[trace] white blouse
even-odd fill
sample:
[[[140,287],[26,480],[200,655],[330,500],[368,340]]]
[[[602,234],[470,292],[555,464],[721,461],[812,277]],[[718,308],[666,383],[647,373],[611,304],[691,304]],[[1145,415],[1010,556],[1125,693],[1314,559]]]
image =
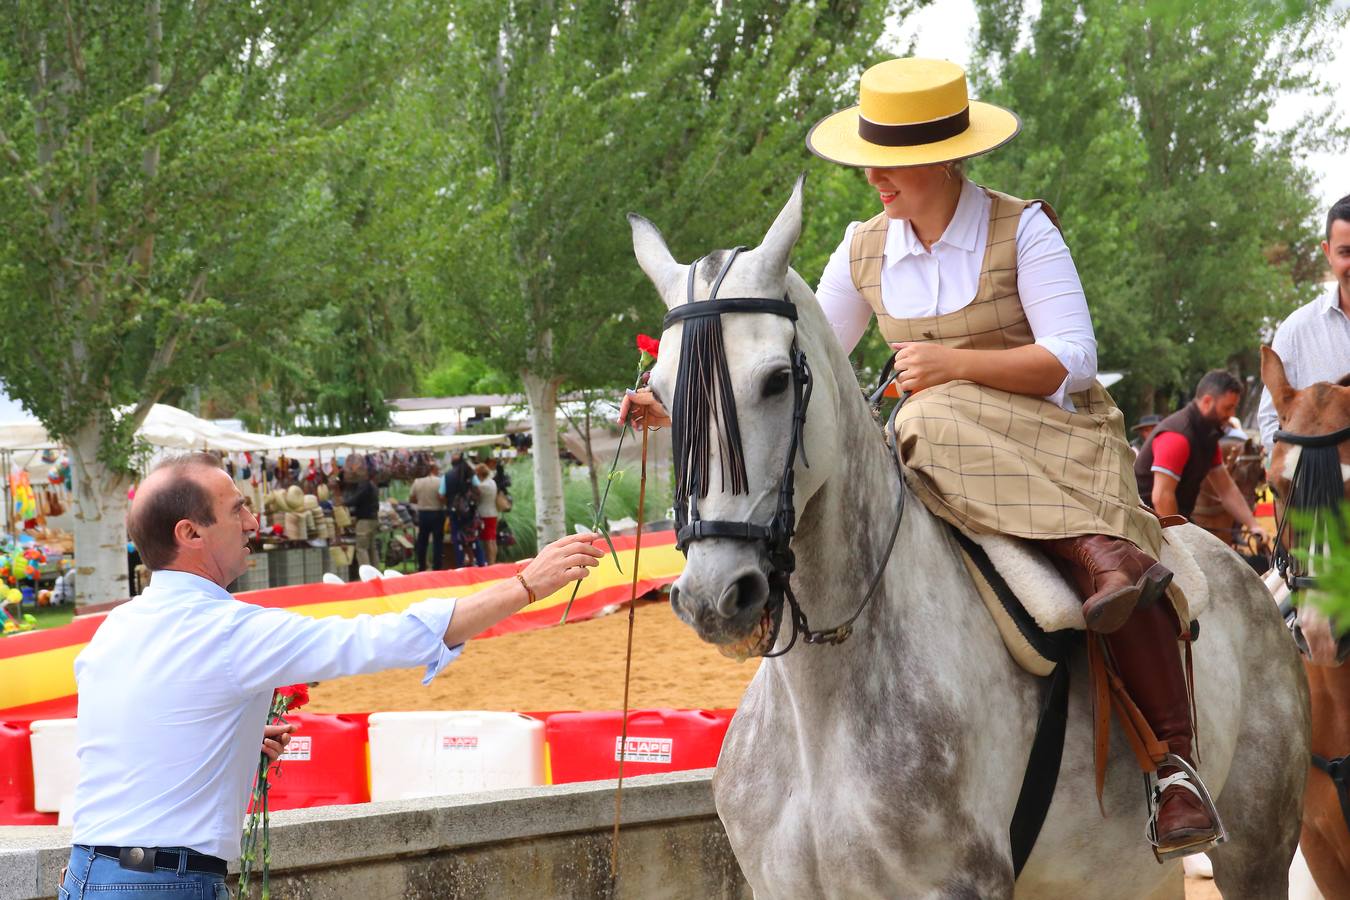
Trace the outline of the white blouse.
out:
[[[882,266],[881,291],[886,313],[895,318],[931,317],[950,313],[969,305],[975,297],[988,236],[991,199],[980,187],[966,180],[953,219],[929,252],[918,239],[908,220],[893,220],[888,228]],[[1097,375],[1096,341],[1082,286],[1063,236],[1036,203],[1022,212],[1017,231],[1018,293],[1036,344],[1049,350],[1068,371],[1064,382],[1046,399],[1070,411],[1074,408],[1067,394],[1088,388]],[[854,286],[850,270],[850,248],[856,223],[851,223],[823,271],[816,295],[843,348],[850,353],[871,321],[873,311]]]

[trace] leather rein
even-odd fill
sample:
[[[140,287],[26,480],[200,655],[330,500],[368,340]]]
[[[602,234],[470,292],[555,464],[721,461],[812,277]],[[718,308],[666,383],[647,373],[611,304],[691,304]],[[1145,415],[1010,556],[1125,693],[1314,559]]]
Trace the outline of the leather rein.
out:
[[[784,655],[796,645],[799,635],[806,644],[840,644],[850,636],[853,625],[875,596],[890,557],[904,512],[905,492],[902,479],[899,486],[896,512],[887,545],[868,589],[852,616],[828,629],[812,629],[790,583],[797,562],[791,544],[796,525],[794,494],[796,457],[809,468],[803,433],[814,380],[805,354],[799,347],[797,330],[798,310],[789,299],[744,298],[717,298],[719,288],[742,247],[732,249],[705,301],[694,298],[695,275],[700,259],[690,264],[686,303],[671,310],[664,319],[663,331],[688,320],[713,317],[717,331],[715,346],[721,352],[721,315],[740,313],[775,315],[792,321],[794,332],[790,350],[793,405],[791,434],[773,516],[766,526],[752,522],[704,519],[699,515],[697,499],[706,495],[706,489],[691,488],[700,472],[691,480],[678,466],[688,456],[682,449],[691,441],[709,442],[710,434],[690,432],[690,427],[707,429],[720,422],[732,434],[723,436],[735,447],[721,448],[739,463],[740,441],[734,413],[735,400],[726,384],[719,398],[725,409],[697,422],[685,422],[672,411],[677,468],[675,505],[677,548],[685,554],[691,542],[713,538],[741,540],[762,544],[771,567],[768,574],[769,594],[766,604],[773,623],[768,647],[776,646],[781,628],[781,612],[785,603],[791,610],[792,637],[782,649],[762,654],[766,659]],[[695,366],[691,329],[685,327],[676,386],[677,408],[688,394],[693,379],[710,378],[708,368]],[[894,440],[894,418],[907,396],[892,411],[886,430],[886,440],[898,479],[901,473]],[[889,365],[890,374],[869,399],[875,412],[884,391],[897,375]],[[748,485],[738,490],[733,475],[731,493],[748,493]],[[728,484],[724,459],[723,486]]]

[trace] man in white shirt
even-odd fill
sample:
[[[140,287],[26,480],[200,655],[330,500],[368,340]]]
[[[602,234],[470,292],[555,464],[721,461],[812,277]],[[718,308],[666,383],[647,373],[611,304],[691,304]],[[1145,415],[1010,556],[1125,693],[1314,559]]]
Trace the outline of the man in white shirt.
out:
[[[114,891],[121,900],[162,897],[196,889],[195,897],[224,896],[225,859],[238,857],[244,813],[263,736],[270,756],[280,753],[291,727],[263,728],[275,687],[399,667],[425,665],[427,682],[459,654],[465,641],[534,600],[585,576],[601,555],[594,534],[571,535],[545,548],[520,574],[464,598],[429,599],[389,615],[317,619],[236,601],[224,588],[246,569],[249,537],[259,525],[232,481],[213,455],[194,454],[162,463],[140,484],[127,518],[128,531],[154,578],[143,594],[113,611],[74,664],[79,690],[79,780],[75,796],[73,846],[61,896],[84,897],[87,891]]]
[[[1292,312],[1276,330],[1271,346],[1280,359],[1290,386],[1298,390],[1320,382],[1337,382],[1350,373],[1350,194],[1335,202],[1329,211],[1322,250],[1332,270],[1334,282],[1314,300]],[[1278,419],[1269,390],[1262,392],[1258,417],[1261,439],[1268,455],[1273,448],[1273,436],[1278,427]]]

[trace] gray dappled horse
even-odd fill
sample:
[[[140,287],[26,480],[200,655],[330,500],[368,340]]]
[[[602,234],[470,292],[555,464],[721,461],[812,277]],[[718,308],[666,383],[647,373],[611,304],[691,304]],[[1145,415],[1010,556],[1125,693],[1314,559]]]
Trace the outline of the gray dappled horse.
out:
[[[769,544],[758,537],[782,505],[785,460],[792,459],[796,486],[787,503],[796,520],[792,590],[814,627],[847,620],[879,573],[879,589],[841,644],[799,645],[761,664],[726,736],[714,784],[716,806],[742,869],[758,898],[1091,898],[1101,900],[1179,895],[1180,861],[1159,865],[1144,837],[1145,795],[1138,766],[1116,728],[1101,817],[1094,794],[1090,702],[1082,653],[1074,658],[1066,744],[1059,784],[1036,846],[1015,885],[1008,833],[1039,711],[1042,685],[1013,662],[961,561],[949,528],[909,495],[893,546],[888,542],[903,487],[853,372],[807,284],[787,265],[801,225],[801,182],[758,248],[741,254],[716,251],[691,268],[675,261],[652,223],[630,215],[637,259],[671,310],[710,295],[714,279],[725,277],[717,297],[783,299],[795,305],[797,320],[752,309],[720,316],[726,380],[703,391],[704,403],[678,400],[676,379],[686,318],[666,329],[651,385],[673,410],[677,444],[681,428],[710,439],[704,461],[711,477],[693,515],[714,534],[747,522],[746,534],[693,540],[671,600],[676,613],[705,640],[748,654],[786,646],[792,613],[771,610]],[[1189,524],[1168,531],[1186,542],[1209,577],[1210,607],[1203,617],[1195,660],[1202,774],[1228,827],[1229,841],[1212,853],[1217,885],[1229,898],[1283,900],[1297,838],[1308,755],[1307,686],[1277,610],[1260,580],[1229,549]],[[802,452],[793,453],[797,347],[814,385],[801,434]],[[728,446],[726,411],[706,398],[719,397],[738,417],[740,448]]]

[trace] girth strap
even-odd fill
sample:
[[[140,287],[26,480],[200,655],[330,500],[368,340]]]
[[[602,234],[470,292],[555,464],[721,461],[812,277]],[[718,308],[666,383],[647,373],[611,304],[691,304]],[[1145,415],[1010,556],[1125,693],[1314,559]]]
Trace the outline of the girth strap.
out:
[[[1345,756],[1329,760],[1316,754],[1311,754],[1311,761],[1314,767],[1327,774],[1336,789],[1344,820],[1349,831],[1350,829],[1350,764]]]

